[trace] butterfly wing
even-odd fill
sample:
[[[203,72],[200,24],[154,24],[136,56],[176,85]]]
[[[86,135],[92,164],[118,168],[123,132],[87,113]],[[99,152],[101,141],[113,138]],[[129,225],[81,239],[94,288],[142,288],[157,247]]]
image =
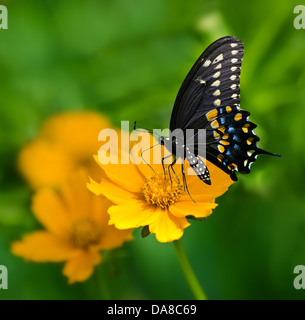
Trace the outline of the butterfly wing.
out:
[[[189,72],[182,85],[176,98],[172,113],[170,124],[170,130],[172,131],[176,128],[186,128],[204,113],[209,111],[217,106],[223,105],[227,103],[232,103],[234,93],[234,103],[239,103],[239,80],[242,57],[243,57],[243,46],[242,41],[232,36],[219,39],[213,43],[203,52]],[[220,88],[226,89],[221,91]]]
[[[258,154],[272,154],[257,147],[256,144],[259,140],[252,130],[257,126],[248,120],[249,112],[240,109],[240,72],[244,50],[242,42],[237,38],[230,36],[219,39],[211,44],[202,54],[189,72],[178,93],[174,106],[171,118],[170,127],[171,132],[176,128],[197,130],[197,135],[202,129],[206,130],[206,141],[203,145],[197,141],[194,146],[195,154],[206,158],[231,176],[233,180],[237,180],[235,172],[249,173],[251,164],[256,160]],[[187,146],[189,141],[185,141]]]

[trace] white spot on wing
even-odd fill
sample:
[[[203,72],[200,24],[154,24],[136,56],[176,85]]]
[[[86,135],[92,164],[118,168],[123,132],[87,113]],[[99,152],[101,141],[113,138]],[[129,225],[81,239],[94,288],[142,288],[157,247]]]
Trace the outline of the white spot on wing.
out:
[[[220,90],[216,90],[213,94],[215,96],[219,96],[221,94]]]
[[[230,45],[232,48],[238,46],[238,44],[236,43],[231,43]]]
[[[231,71],[233,71],[233,72],[237,70],[237,67],[235,66],[233,67],[231,67]]]
[[[221,54],[217,56],[214,60],[212,64],[214,64],[222,60],[223,60],[223,54]]]
[[[219,86],[221,82],[220,80],[216,80],[216,82],[215,80],[211,86]]]
[[[218,78],[220,76],[221,72],[220,71],[216,72],[213,76],[213,78]]]
[[[204,84],[205,86],[206,82],[206,81],[198,78],[198,79],[195,80],[198,81],[200,84]]]
[[[204,67],[208,67],[211,63],[211,60],[206,60],[203,65]]]
[[[236,79],[237,78],[236,75],[232,75],[230,78],[231,81],[232,79],[232,81]]]
[[[220,63],[213,69],[220,69],[222,66],[222,64]]]
[[[222,100],[218,99],[214,101],[214,105],[216,106],[220,106],[221,102],[221,101]]]
[[[237,54],[238,52],[238,50],[232,50],[231,53],[233,55]]]
[[[235,90],[237,86],[237,84],[232,84],[230,88],[233,90]]]
[[[231,58],[231,63],[235,63],[239,60],[237,58],[233,58],[232,60]]]

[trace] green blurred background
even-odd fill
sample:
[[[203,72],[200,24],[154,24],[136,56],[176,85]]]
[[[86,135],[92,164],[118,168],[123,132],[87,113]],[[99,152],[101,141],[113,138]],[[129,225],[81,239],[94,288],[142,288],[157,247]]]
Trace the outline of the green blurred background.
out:
[[[168,126],[172,107],[177,92],[186,74],[202,51],[212,42],[221,36],[234,35],[244,41],[245,49],[241,80],[241,107],[251,112],[251,120],[259,125],[255,132],[261,137],[260,147],[282,154],[282,158],[261,157],[253,166],[251,175],[241,176],[228,192],[218,200],[219,205],[206,222],[194,222],[185,231],[182,242],[197,275],[210,299],[304,299],[305,291],[293,288],[293,270],[296,265],[305,264],[305,204],[304,200],[305,154],[304,138],[305,116],[305,30],[295,30],[293,9],[300,1],[257,0],[253,1],[232,0],[152,1],[120,0],[106,1],[26,0],[0,2],[8,7],[8,30],[0,30],[0,229],[0,265],[6,265],[9,273],[8,290],[0,290],[0,299],[94,299],[94,277],[87,282],[69,286],[61,272],[62,264],[48,264],[26,263],[9,252],[10,243],[38,226],[29,209],[31,192],[16,170],[16,156],[24,144],[36,136],[42,123],[50,116],[60,111],[88,109],[99,111],[108,116],[116,126],[123,120],[136,121],[146,128],[164,128]],[[141,240],[138,229],[135,233],[136,240],[116,251],[114,264],[104,265],[102,272],[106,277],[111,296],[115,299],[193,299],[179,266],[172,245],[158,243],[153,236]]]

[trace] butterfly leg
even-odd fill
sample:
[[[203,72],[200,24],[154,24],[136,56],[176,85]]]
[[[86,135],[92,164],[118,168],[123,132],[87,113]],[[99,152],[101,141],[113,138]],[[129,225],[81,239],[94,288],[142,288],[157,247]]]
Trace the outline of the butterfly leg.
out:
[[[166,176],[166,172],[165,167],[164,160],[170,158],[168,157],[172,157],[172,155],[168,155],[168,156],[162,158],[161,161],[164,174],[164,183],[165,185]]]
[[[184,159],[181,166],[182,173],[183,179],[184,192],[186,190],[189,196],[194,203],[196,203],[196,202],[192,197],[190,193],[188,188],[185,174],[184,167]]]
[[[173,167],[176,163],[177,159],[175,158],[173,162],[168,166],[168,171],[170,171],[170,168],[172,170],[175,176],[179,183],[179,179]]]
[[[176,162],[176,157],[173,162],[169,165],[167,169],[168,169],[168,174],[170,179],[171,185],[172,188],[172,179],[170,171],[171,167],[173,171],[172,165],[173,166]]]
[[[170,178],[171,184],[172,187],[172,178],[170,173],[170,169],[172,170],[179,184],[180,182],[180,180],[177,175],[173,167],[177,160],[177,158],[175,157],[173,162],[168,166],[168,173]]]

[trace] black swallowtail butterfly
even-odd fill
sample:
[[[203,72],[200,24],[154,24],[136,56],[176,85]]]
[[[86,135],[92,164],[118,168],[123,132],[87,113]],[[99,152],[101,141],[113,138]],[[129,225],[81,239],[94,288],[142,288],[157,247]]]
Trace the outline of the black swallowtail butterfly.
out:
[[[256,145],[259,139],[252,130],[258,126],[249,120],[250,112],[240,109],[240,73],[244,50],[243,42],[232,35],[218,39],[214,42],[203,52],[187,75],[180,88],[174,104],[170,122],[170,137],[159,137],[159,143],[167,148],[175,156],[174,161],[169,167],[173,166],[180,154],[182,161],[182,172],[185,183],[184,164],[185,158],[200,179],[206,183],[211,184],[209,171],[205,164],[199,157],[205,158],[228,174],[232,180],[237,181],[236,171],[245,174],[249,174],[251,164],[256,161],[258,154],[266,154],[276,156],[281,156],[261,149]],[[203,148],[199,148],[198,137],[204,128],[206,141]],[[176,129],[181,129],[183,133],[183,139],[179,139],[171,133]],[[194,129],[193,138],[188,141],[186,133],[187,129]]]
[[[189,72],[182,85],[176,98],[171,117],[170,126],[170,133],[179,127],[184,132],[188,129],[195,129],[195,138],[201,130],[205,129],[206,139],[205,158],[230,175],[233,181],[237,181],[236,171],[245,174],[249,173],[251,164],[256,160],[259,154],[266,154],[276,156],[281,156],[261,149],[255,144],[260,140],[252,130],[257,126],[249,120],[250,112],[240,109],[240,73],[244,50],[242,41],[232,36],[228,36],[218,39],[203,52]],[[211,184],[209,172],[205,164],[199,157],[201,152],[196,140],[193,140],[194,145],[190,153],[188,146],[188,140],[180,141],[171,135],[167,137],[160,137],[159,142],[174,153],[183,148],[182,153],[189,163],[199,178],[207,184]]]

